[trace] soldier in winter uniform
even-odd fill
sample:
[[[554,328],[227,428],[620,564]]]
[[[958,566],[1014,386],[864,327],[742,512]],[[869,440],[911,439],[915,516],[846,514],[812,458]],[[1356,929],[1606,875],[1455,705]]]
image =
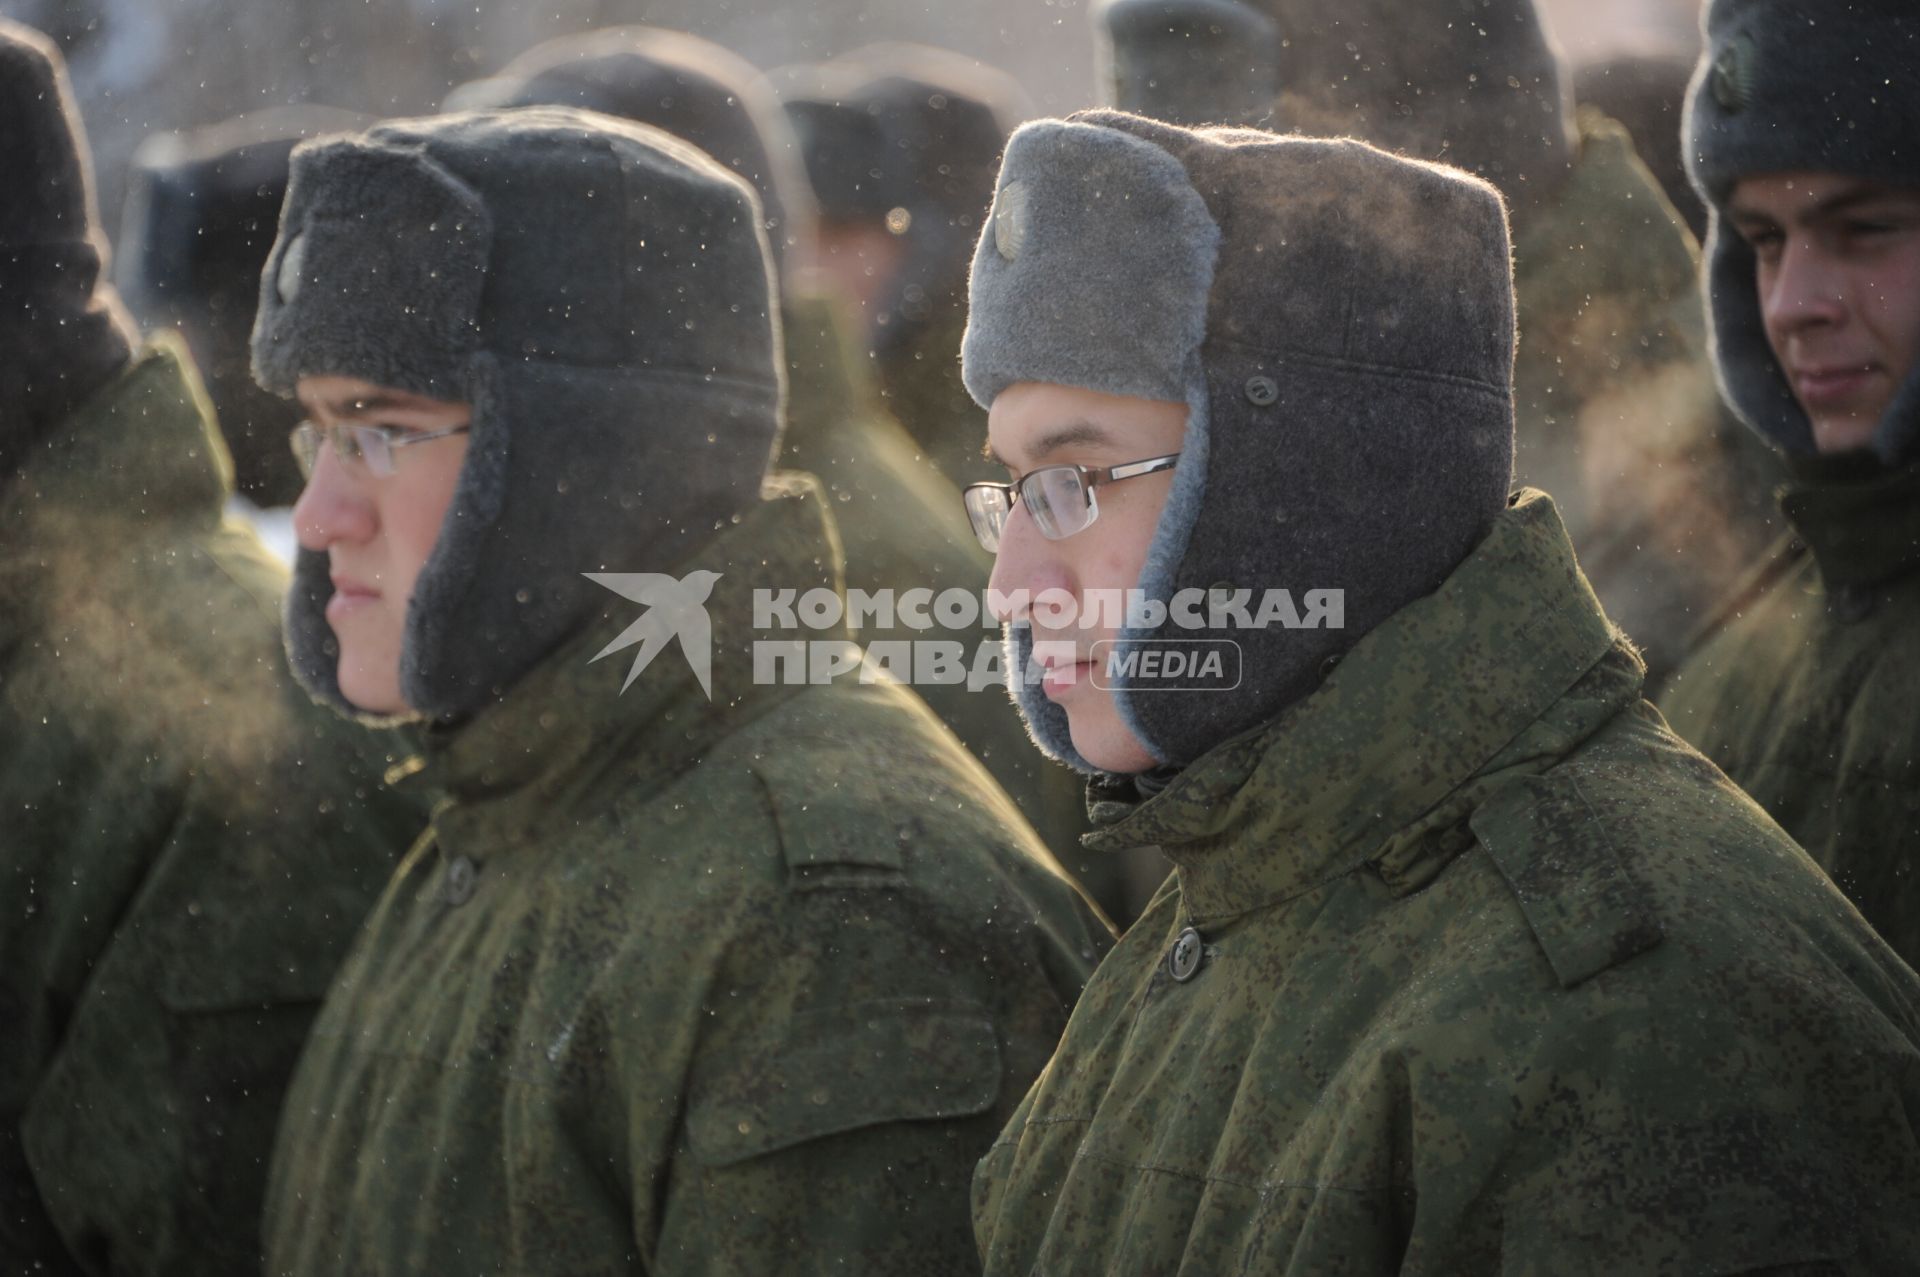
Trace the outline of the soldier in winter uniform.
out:
[[[381,792],[382,742],[314,705],[287,673],[277,617],[287,575],[248,531],[221,520],[232,472],[191,362],[175,343],[141,346],[111,289],[99,280],[106,256],[92,207],[85,148],[57,52],[37,32],[0,23],[0,344],[0,773],[0,1272],[224,1275],[257,1273],[262,1180],[286,1083],[320,999],[359,924],[426,816],[408,800]]]
[[[834,298],[804,268],[816,239],[815,202],[791,131],[765,78],[730,51],[694,36],[653,28],[628,26],[550,41],[513,60],[496,76],[461,87],[449,99],[449,108],[557,105],[581,107],[652,125],[700,148],[752,183],[762,199],[778,269],[790,399],[780,465],[814,473],[828,489],[842,541],[848,588],[902,598],[910,590],[981,592],[991,567],[959,517],[958,489],[928,459],[928,449],[887,412],[861,341]],[[1085,856],[1077,841],[1087,829],[1083,787],[1069,772],[1037,757],[1006,707],[1003,690],[970,688],[963,677],[958,683],[916,679],[915,690],[1004,787],[1047,845],[1084,879],[1110,914],[1121,918],[1128,900],[1104,858]],[[896,612],[891,624],[864,624],[856,637],[863,643],[959,642],[969,659],[989,630],[931,631],[907,625]],[[991,172],[979,192],[980,213],[991,200]],[[979,432],[976,420],[971,444],[977,456]]]
[[[1920,155],[1920,93],[1910,72],[1920,54],[1920,14],[1897,0],[1858,0],[1846,7],[1722,0],[1707,13],[1708,46],[1695,79],[1687,124],[1694,178],[1713,208],[1707,280],[1718,367],[1727,399],[1792,470],[1779,502],[1792,531],[1728,602],[1661,698],[1675,729],[1714,760],[1812,853],[1902,956],[1920,964],[1920,667],[1913,658],[1920,617]]]
[[[116,267],[119,289],[145,328],[178,328],[203,375],[234,464],[236,491],[258,508],[290,506],[303,483],[287,440],[299,417],[287,403],[261,390],[251,377],[249,343],[261,269],[276,232],[291,148],[303,138],[362,127],[369,122],[348,111],[316,106],[274,108],[186,133],[156,135],[135,152]]]
[[[1511,496],[1513,303],[1505,213],[1493,188],[1458,171],[1400,159],[1358,143],[1177,127],[1094,111],[1016,132],[974,269],[964,372],[1014,482],[970,489],[968,503],[1008,598],[1021,708],[1042,747],[1095,775],[1099,847],[1163,846],[1178,871],[1090,982],[1053,1060],[981,1166],[974,1187],[976,1233],[988,1274],[1895,1272],[1920,1252],[1920,984],[1794,843],[1641,700],[1643,665],[1589,590],[1552,499],[1524,488]],[[1225,677],[1156,678],[1197,641],[1241,653]],[[1097,599],[1116,588],[1138,592],[1121,614]]]
[[[992,476],[978,452],[985,421],[959,381],[959,350],[965,322],[967,273],[1006,138],[1029,113],[1021,88],[1006,75],[944,50],[914,45],[879,45],[794,74],[797,83],[783,95],[819,205],[821,262],[860,303],[860,315],[888,406],[945,476],[960,484]]]
[[[1360,138],[1406,155],[1467,167],[1498,186],[1512,206],[1519,333],[1515,378],[1518,475],[1555,495],[1584,567],[1610,614],[1640,643],[1656,677],[1669,669],[1728,579],[1762,551],[1770,534],[1761,483],[1741,481],[1757,467],[1743,433],[1718,410],[1697,290],[1698,248],[1618,124],[1590,110],[1574,111],[1563,66],[1531,0],[1248,0],[1109,0],[1095,11],[1117,102],[1178,123],[1245,123],[1272,130]]]
[[[838,587],[836,535],[818,485],[801,475],[761,488],[782,422],[779,331],[761,211],[748,186],[695,149],[653,129],[567,108],[535,108],[402,121],[296,149],[282,229],[264,275],[253,353],[263,383],[315,413],[287,629],[297,673],[348,714],[426,719],[426,749],[395,780],[439,793],[432,824],[378,904],[328,1002],[290,1094],[268,1190],[266,1239],[272,1273],[964,1272],[973,1266],[965,1203],[969,1171],[1043,1062],[1099,947],[1078,897],[1003,795],[914,698],[885,681],[797,685],[757,653],[756,595]]]

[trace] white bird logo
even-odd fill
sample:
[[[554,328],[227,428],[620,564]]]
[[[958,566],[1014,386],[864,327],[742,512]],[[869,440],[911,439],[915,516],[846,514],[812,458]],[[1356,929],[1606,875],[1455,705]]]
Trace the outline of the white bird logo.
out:
[[[591,581],[649,609],[588,662],[592,663],[638,642],[640,646],[621,690],[623,694],[669,641],[676,638],[707,698],[711,701],[711,622],[704,606],[721,574],[698,569],[682,579],[659,573],[583,573]]]

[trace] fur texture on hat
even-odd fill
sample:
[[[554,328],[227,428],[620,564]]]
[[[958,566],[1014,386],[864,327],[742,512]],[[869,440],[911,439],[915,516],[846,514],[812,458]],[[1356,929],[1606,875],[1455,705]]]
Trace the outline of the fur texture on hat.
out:
[[[291,395],[302,375],[341,374],[473,407],[468,452],[441,535],[415,586],[402,645],[401,691],[412,708],[435,719],[461,718],[488,703],[603,605],[605,593],[581,574],[680,560],[755,499],[780,432],[783,387],[775,293],[759,206],[748,185],[690,146],[652,128],[572,109],[538,108],[387,122],[360,134],[308,142],[296,149],[280,233],[264,271],[253,346],[256,375],[266,388]],[[288,607],[288,642],[297,674],[322,698],[342,707],[325,605],[332,592],[326,555],[302,551]]]
[[[449,111],[546,105],[579,107],[650,125],[694,145],[752,184],[759,197],[777,266],[810,243],[815,214],[798,151],[771,86],[755,67],[722,46],[684,32],[644,26],[623,26],[556,38],[525,52],[492,77],[457,88],[444,105]]]
[[[1920,87],[1913,74],[1920,61],[1920,12],[1907,0],[1715,0],[1704,16],[1706,45],[1690,87],[1684,128],[1691,178],[1710,206],[1706,279],[1715,361],[1724,396],[1745,421],[1784,454],[1803,457],[1816,454],[1813,430],[1767,340],[1757,289],[1755,254],[1725,218],[1726,203],[1744,176],[1801,171],[1837,173],[1909,188],[1920,187]],[[1920,370],[1916,370],[1890,406],[1873,439],[1873,450],[1887,465],[1901,465],[1920,457]]]
[[[1181,591],[1250,590],[1256,608],[1265,590],[1344,590],[1344,628],[1236,629],[1244,677],[1232,694],[1148,688],[1123,675],[1111,683],[1121,717],[1160,762],[1180,767],[1234,734],[1269,719],[1317,687],[1327,664],[1396,610],[1435,588],[1480,539],[1504,505],[1513,469],[1513,301],[1505,207],[1491,186],[1452,169],[1399,159],[1366,145],[1225,129],[1185,130],[1112,111],[1025,125],[1010,142],[992,218],[976,253],[963,366],[968,389],[984,407],[1015,382],[1051,383],[1188,405],[1181,457],[1137,587],[1146,598],[1170,604]],[[1062,710],[1021,677],[1016,696],[1042,749],[1083,769]],[[1166,622],[1128,625],[1120,648],[1194,637]],[[1022,625],[1010,630],[1010,670],[1025,672],[1032,634]]]

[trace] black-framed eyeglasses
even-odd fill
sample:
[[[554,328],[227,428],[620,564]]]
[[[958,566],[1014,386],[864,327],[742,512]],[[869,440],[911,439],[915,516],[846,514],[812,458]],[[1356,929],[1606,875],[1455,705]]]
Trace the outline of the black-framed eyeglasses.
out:
[[[981,545],[990,553],[997,553],[1004,527],[1016,498],[1023,502],[1041,535],[1056,541],[1083,531],[1098,518],[1096,487],[1173,468],[1181,454],[1177,453],[1104,468],[1070,464],[1041,467],[1008,483],[982,482],[969,485],[962,494],[970,524]]]
[[[400,448],[470,432],[470,423],[433,431],[419,432],[383,425],[337,423],[325,426],[302,420],[291,432],[291,446],[304,478],[312,478],[322,444],[328,444],[343,464],[377,478],[390,478],[396,471],[396,451]]]

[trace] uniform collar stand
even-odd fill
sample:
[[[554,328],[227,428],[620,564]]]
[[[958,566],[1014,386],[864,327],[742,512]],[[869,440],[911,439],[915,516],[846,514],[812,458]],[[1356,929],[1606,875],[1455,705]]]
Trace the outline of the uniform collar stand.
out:
[[[528,822],[561,820],[572,802],[615,773],[640,790],[663,783],[697,761],[708,746],[797,693],[797,685],[755,682],[754,643],[765,636],[754,630],[754,591],[841,589],[838,542],[816,483],[810,476],[783,475],[771,480],[760,504],[667,574],[679,580],[701,569],[721,574],[703,605],[711,630],[711,700],[677,641],[668,641],[624,692],[620,689],[640,647],[631,645],[594,662],[592,658],[648,610],[609,592],[607,610],[541,662],[497,703],[462,723],[428,727],[420,756],[396,767],[392,780],[440,795],[435,824],[470,824],[496,842],[539,834]],[[805,639],[846,638],[843,629],[805,632]]]
[[[1784,513],[1815,558],[1824,584],[1829,588],[1872,588],[1920,570],[1920,462],[1893,471],[1868,452],[1792,458],[1794,482],[1782,491],[1780,502]]]
[[[1414,890],[1457,850],[1452,835],[1479,785],[1515,767],[1543,768],[1638,697],[1644,669],[1609,623],[1579,569],[1561,521],[1548,496],[1525,490],[1438,591],[1409,605],[1362,639],[1316,692],[1272,721],[1219,745],[1118,821],[1088,837],[1088,846],[1103,849],[1155,843],[1174,861],[1193,918],[1222,917],[1284,901],[1370,861],[1394,892]]]

